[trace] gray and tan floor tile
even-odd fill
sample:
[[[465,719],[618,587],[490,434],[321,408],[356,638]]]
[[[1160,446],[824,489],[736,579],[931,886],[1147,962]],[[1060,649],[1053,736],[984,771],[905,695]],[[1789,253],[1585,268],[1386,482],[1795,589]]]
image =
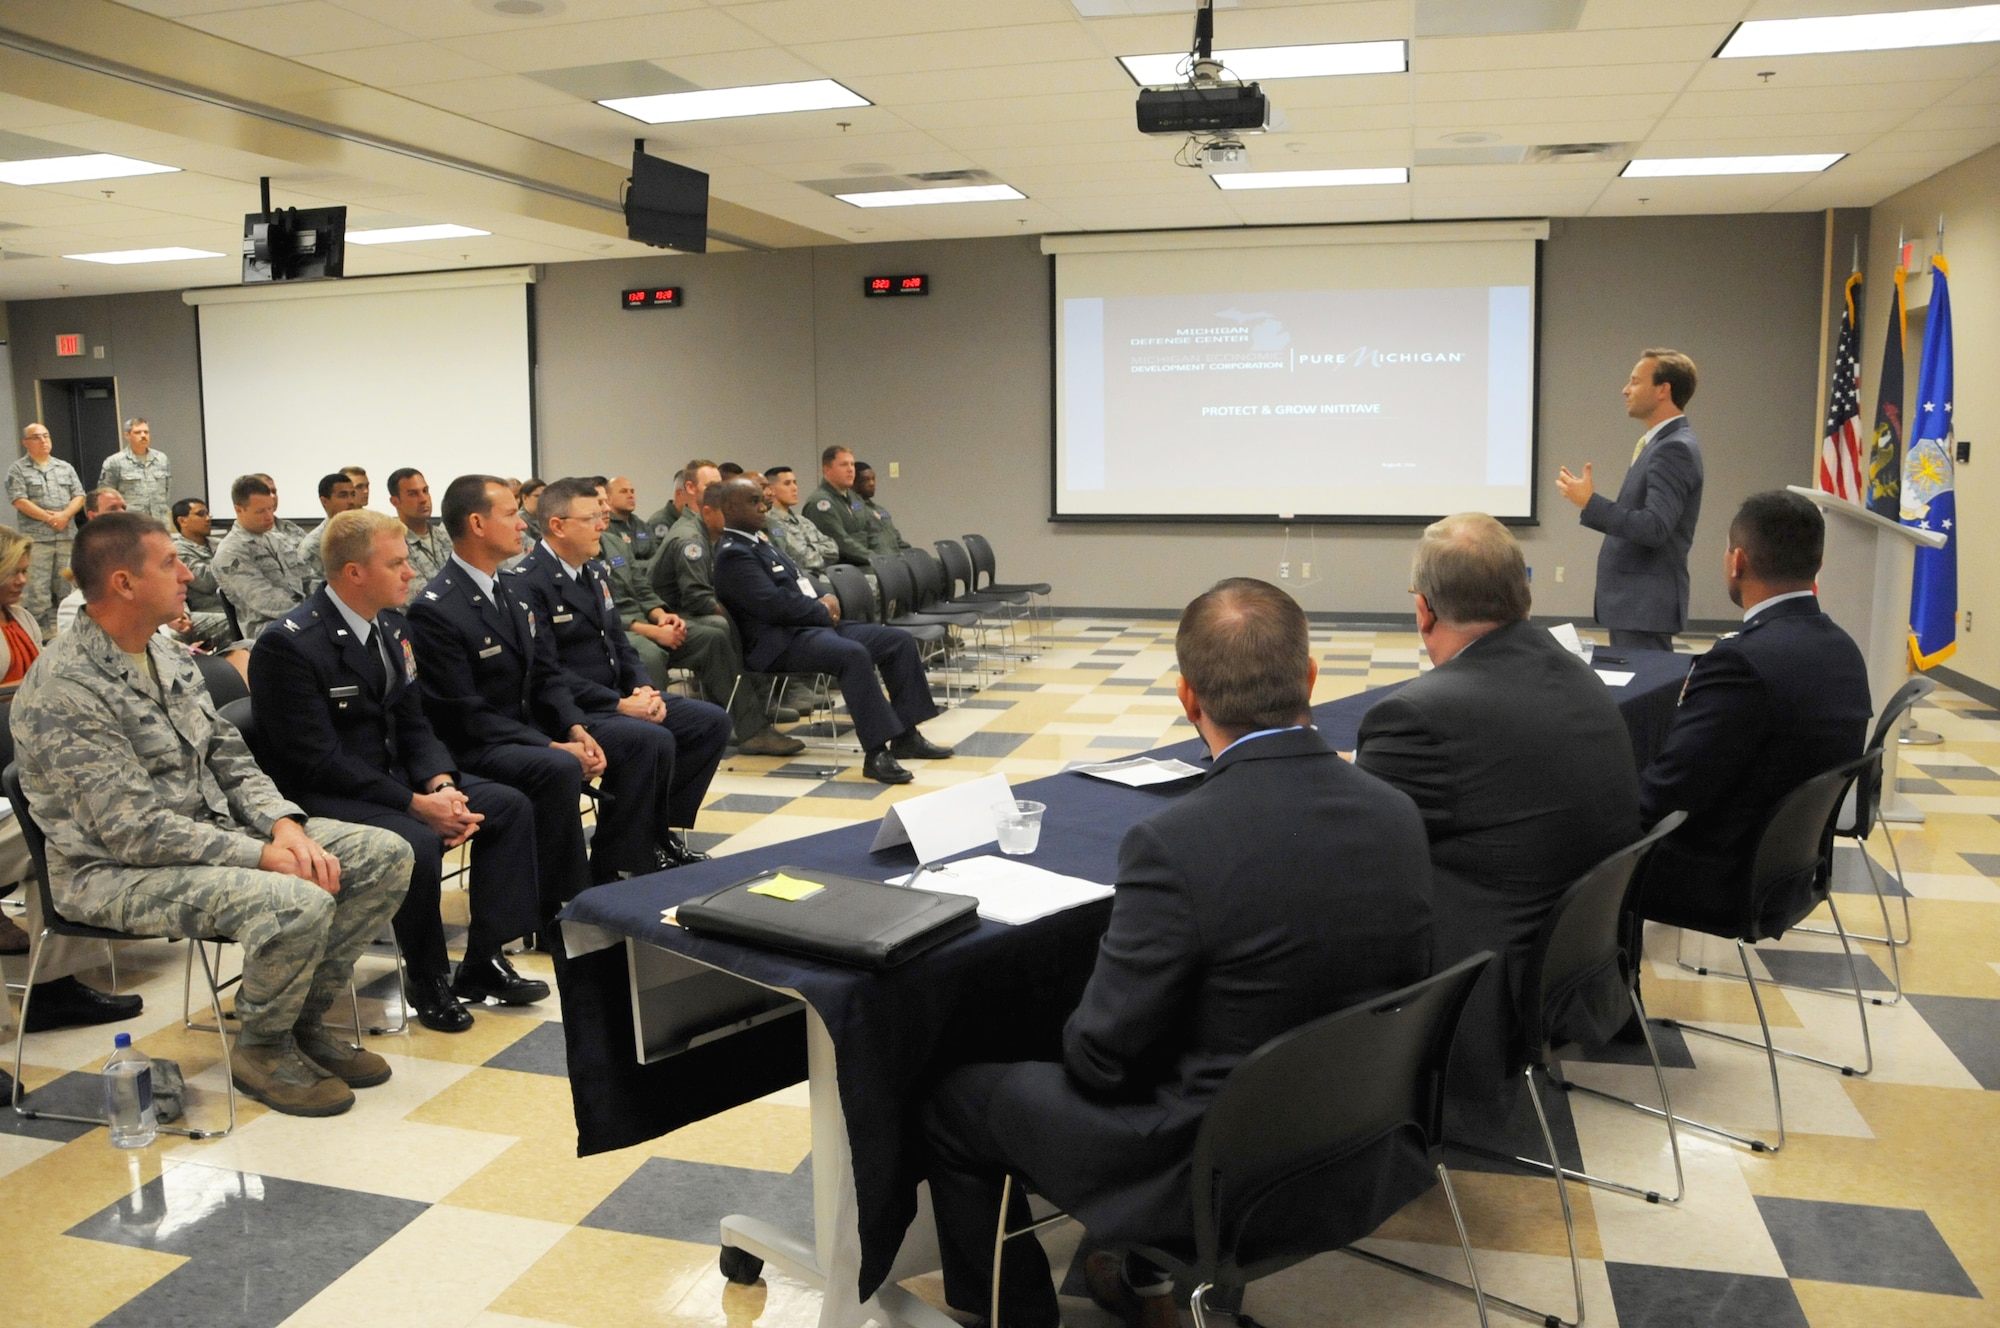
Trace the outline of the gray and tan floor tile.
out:
[[[480,1009],[472,1032],[372,1038],[397,1072],[341,1119],[302,1122],[241,1102],[238,1133],[214,1144],[167,1139],[131,1155],[109,1148],[102,1130],[0,1116],[0,1321],[42,1328],[95,1323],[460,1325],[485,1328],[561,1325],[802,1325],[817,1322],[818,1294],[773,1272],[754,1288],[728,1284],[716,1269],[716,1219],[742,1211],[804,1229],[810,1218],[810,1118],[799,1086],[621,1152],[577,1159],[557,1001],[529,1010]],[[1941,689],[1916,714],[1943,744],[1904,749],[1899,786],[1927,820],[1878,832],[1866,850],[1886,868],[1894,833],[1916,939],[1899,953],[1907,1000],[1868,1009],[1878,1068],[1865,1079],[1784,1063],[1788,1145],[1773,1157],[1682,1132],[1689,1196],[1678,1208],[1573,1188],[1589,1322],[1610,1328],[1968,1325],[2000,1322],[2000,914],[2000,710]],[[819,759],[729,758],[712,786],[694,843],[723,855],[875,819],[899,800],[998,770],[1017,782],[1192,735],[1175,700],[1171,623],[1094,617],[1057,620],[1047,648],[925,727],[961,753],[952,763],[915,763],[916,783],[892,790],[861,779],[855,752],[834,753],[832,776],[804,770]],[[1456,1181],[1489,1289],[1568,1315],[1571,1282],[1553,1186],[1465,1156]],[[1253,1287],[1246,1308],[1265,1325],[1470,1323],[1464,1301],[1354,1259],[1328,1255]],[[149,1008],[129,1026],[141,1048],[185,1067],[195,1115],[212,1115],[222,1102],[216,1039],[181,1027],[181,947],[146,943],[120,953],[120,987],[145,993]],[[1762,1134],[1773,1125],[1762,1055],[1666,1030],[1661,1039],[1670,1089],[1682,1112]],[[1673,1169],[1658,1123],[1593,1099],[1549,1095],[1559,1150],[1593,1169],[1667,1188]],[[1414,633],[1315,627],[1319,702],[1408,679],[1422,668]],[[1741,1032],[1756,1027],[1746,987],[1676,968],[1672,933],[1649,933],[1645,991],[1653,1013]],[[1853,997],[1771,989],[1766,1010],[1785,1044],[1850,1059],[1861,1055]],[[92,1028],[30,1038],[24,1076],[29,1087],[91,1101],[109,1037]],[[1447,1213],[1435,1193],[1391,1219],[1370,1247],[1454,1278],[1464,1274]],[[1759,974],[1819,986],[1846,976],[1834,939],[1798,936],[1758,953]],[[1567,1060],[1574,1081],[1647,1099],[1652,1069],[1616,1047]],[[1845,921],[1870,932],[1882,924],[1858,851],[1845,849],[1836,874]],[[364,960],[362,996],[371,1015],[394,988],[386,955]],[[1888,953],[1868,944],[1861,972],[1871,997],[1887,994]],[[1046,1235],[1056,1267],[1070,1267],[1078,1235],[1059,1226]],[[1085,1301],[1067,1298],[1064,1313],[1079,1328],[1109,1323]],[[1695,937],[1687,953],[1724,970],[1734,954]],[[464,894],[447,890],[449,934],[462,939]],[[517,965],[547,978],[547,961],[529,953]],[[935,1276],[910,1285],[936,1301]]]

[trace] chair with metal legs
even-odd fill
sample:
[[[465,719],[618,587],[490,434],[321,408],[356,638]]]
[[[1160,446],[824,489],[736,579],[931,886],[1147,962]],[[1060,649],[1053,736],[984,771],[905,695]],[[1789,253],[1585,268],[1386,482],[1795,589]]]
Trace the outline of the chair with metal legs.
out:
[[[116,941],[134,941],[158,938],[140,934],[70,922],[57,910],[49,882],[46,839],[33,818],[20,781],[17,765],[10,762],[0,774],[0,783],[15,812],[33,863],[32,887],[39,891],[43,924],[41,934],[34,941],[27,986],[24,992],[13,1069],[12,1108],[21,1118],[57,1120],[92,1125],[108,1125],[106,1118],[46,1111],[28,1105],[21,1078],[29,1014],[37,968],[47,938],[53,934]],[[214,972],[203,949],[201,958],[220,1037],[228,1107],[227,1124],[219,1130],[160,1125],[159,1132],[197,1140],[226,1137],[236,1124],[236,1099],[228,1035],[221,1032],[221,1006]],[[220,941],[227,938],[189,938],[191,947],[199,950],[201,940]]]
[[[1566,1181],[1574,1180],[1656,1203],[1678,1204],[1685,1196],[1684,1170],[1664,1072],[1633,975],[1635,964],[1621,944],[1621,920],[1631,880],[1655,844],[1685,822],[1686,813],[1677,811],[1662,819],[1646,836],[1606,858],[1572,884],[1555,905],[1523,965],[1516,1054],[1549,1160],[1502,1154],[1472,1145],[1453,1144],[1468,1151],[1513,1162],[1554,1177],[1568,1238],[1578,1323],[1584,1315],[1580,1266]],[[1597,1044],[1608,1041],[1630,1014],[1640,1019],[1662,1106],[1652,1114],[1665,1120],[1676,1176],[1673,1195],[1563,1167],[1538,1089],[1536,1071],[1561,1091],[1593,1091],[1557,1076],[1555,1046],[1572,1042]]]
[[[1727,880],[1707,881],[1663,878],[1666,859],[1656,854],[1632,894],[1632,910],[1639,918],[1733,940],[1763,1035],[1761,1042],[1669,1018],[1661,1025],[1765,1052],[1778,1130],[1775,1143],[1679,1115],[1676,1121],[1762,1152],[1779,1152],[1785,1143],[1784,1113],[1776,1061],[1779,1056],[1840,1071],[1845,1076],[1865,1076],[1873,1071],[1872,1041],[1854,953],[1830,890],[1833,823],[1850,785],[1882,757],[1879,747],[1808,780],[1781,799],[1766,821],[1751,862],[1747,888]],[[1775,1045],[1758,982],[1749,962],[1750,947],[1758,941],[1779,939],[1822,904],[1828,906],[1850,970],[1865,1059],[1862,1069]]]
[[[1423,981],[1318,1018],[1263,1045],[1234,1067],[1202,1121],[1192,1152],[1192,1246],[1136,1245],[1139,1254],[1196,1285],[1190,1303],[1196,1328],[1208,1328],[1208,1297],[1219,1288],[1233,1290],[1324,1252],[1342,1251],[1472,1297],[1484,1328],[1488,1302],[1539,1321],[1544,1316],[1485,1293],[1443,1154],[1443,1083],[1457,1022],[1474,985],[1493,955],[1483,951]],[[1435,1183],[1442,1186],[1468,1268],[1470,1287],[1354,1247],[1375,1228],[1366,1215],[1400,1208],[1430,1189],[1429,1180],[1361,1198],[1349,1186],[1329,1186],[1328,1175],[1342,1164],[1359,1162],[1403,1141],[1422,1143]],[[991,1328],[999,1328],[999,1279],[1005,1241],[1061,1219],[1059,1214],[1010,1232],[1005,1221],[1014,1179],[1005,1180],[995,1243]]]
[[[1875,893],[1884,924],[1882,936],[1853,932],[1849,939],[1884,945],[1888,952],[1894,993],[1890,999],[1871,998],[1873,1005],[1899,1005],[1904,991],[1897,950],[1909,944],[1912,936],[1908,893],[1895,839],[1888,822],[1880,818],[1887,744],[1892,741],[1897,727],[1918,702],[1936,690],[1937,682],[1921,675],[1909,678],[1886,704],[1869,740],[1868,748],[1883,750],[1885,758],[1856,780],[1853,796],[1843,808],[1834,832],[1836,837],[1853,840]],[[1894,879],[1900,893],[1904,925],[1902,938],[1897,938],[1891,923],[1883,879],[1884,871],[1867,851],[1866,843],[1879,823],[1895,866]],[[1794,930],[1817,935],[1835,935],[1832,928],[1802,925]]]

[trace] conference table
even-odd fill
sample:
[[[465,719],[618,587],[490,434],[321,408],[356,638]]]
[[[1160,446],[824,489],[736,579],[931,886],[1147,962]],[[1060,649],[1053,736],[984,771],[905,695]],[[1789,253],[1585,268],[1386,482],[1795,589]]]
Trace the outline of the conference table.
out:
[[[896,1283],[939,1266],[918,1138],[917,1113],[931,1084],[956,1065],[983,1060],[1060,1059],[1060,1031],[1088,979],[1111,906],[1107,899],[1017,926],[988,921],[894,969],[871,971],[690,933],[665,915],[684,901],[781,866],[884,880],[911,870],[916,860],[907,845],[872,853],[873,822],[587,890],[561,912],[565,952],[557,962],[580,1156],[630,1146],[807,1079],[810,1086],[814,1231],[807,1238],[744,1215],[723,1218],[721,1240],[823,1290],[822,1328],[849,1328],[868,1319],[920,1328],[944,1328],[952,1322]],[[1066,772],[1021,785],[1015,793],[1047,804],[1035,866],[1102,883],[1115,883],[1118,847],[1126,831],[1194,782],[1135,789]],[[1635,675],[1614,690],[1641,766],[1663,739],[1692,659],[1666,652],[1629,651],[1619,668]],[[662,1047],[656,1026],[688,971],[725,974],[764,1000],[721,1015],[725,1025]],[[1315,706],[1314,723],[1337,750],[1352,750],[1362,716],[1396,684]],[[1206,753],[1195,738],[1151,753],[1201,763]],[[713,982],[684,990],[710,1001]]]

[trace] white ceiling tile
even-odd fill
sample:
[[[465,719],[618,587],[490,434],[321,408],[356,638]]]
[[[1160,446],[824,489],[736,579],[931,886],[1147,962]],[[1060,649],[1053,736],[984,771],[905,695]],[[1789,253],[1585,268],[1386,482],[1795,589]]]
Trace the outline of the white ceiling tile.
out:
[[[1005,0],[1005,4],[982,0],[871,0],[863,5],[850,0],[769,0],[765,3],[729,5],[727,12],[775,42],[787,45],[859,38],[1018,25],[1026,23],[1077,21],[1076,13],[1062,0]]]
[[[703,89],[739,87],[773,83],[814,80],[829,77],[830,71],[792,52],[776,47],[759,48],[677,56],[652,62]]]
[[[1096,124],[1101,134],[1114,122],[1134,131],[1134,97],[1124,92],[1056,93],[1031,99],[1005,98],[898,106],[897,112],[912,124],[927,130],[979,125],[1008,126],[1018,142],[1023,126]]]
[[[691,9],[659,14],[440,39],[443,47],[497,69],[518,72],[633,60],[651,60],[665,64],[677,56],[757,48],[764,45],[755,32],[721,12],[708,9]]]
[[[1654,138],[1700,138],[1733,144],[1737,140],[1753,138],[1781,138],[1824,143],[1823,151],[1845,150],[1900,126],[1911,114],[1906,108],[1801,114],[1742,115],[1718,117],[1678,113],[1660,120]]]
[[[514,74],[404,85],[397,88],[398,94],[427,104],[477,118],[490,111],[526,109],[531,107],[566,105],[577,99],[555,88]]]
[[[1673,94],[1657,93],[1629,96],[1547,98],[1525,97],[1502,101],[1422,103],[1416,109],[1416,124],[1421,127],[1467,124],[1485,126],[1557,121],[1653,121],[1666,113],[1675,101]]]
[[[1417,73],[1627,64],[1646,65],[1662,62],[1706,61],[1727,34],[1730,25],[1711,24],[1630,30],[1417,39],[1410,62]]]
[[[1590,0],[1577,27],[1581,30],[1643,28],[1688,23],[1734,24],[1745,15],[1746,0],[1676,0],[1670,4],[1663,4],[1656,0]]]
[[[1840,86],[1786,87],[1774,86],[1750,90],[1693,89],[1682,95],[1673,107],[1673,115],[1724,117],[1838,113],[1859,110],[1897,109],[1905,113],[1932,104],[1962,84],[1962,80],[1936,80],[1914,83],[1882,83]]]
[[[705,0],[566,0],[561,10],[530,16],[513,16],[487,9],[466,0],[331,0],[341,8],[423,39],[498,33],[546,31],[571,24],[653,15],[669,10],[702,8]]]
[[[1706,60],[1695,84],[1703,88],[1751,88],[1766,85],[1760,74],[1771,71],[1770,86],[1856,86],[1875,83],[1901,83],[1972,77],[2000,65],[2000,50],[1992,44],[1873,52],[1799,56],[1764,59]]]
[[[1538,69],[1529,86],[1517,70],[1498,70],[1413,74],[1415,97],[1420,102],[1502,100],[1530,93],[1539,97],[1572,97],[1681,92],[1702,64],[1693,61],[1637,65],[1580,66]]]
[[[374,87],[395,88],[404,85],[489,77],[498,73],[490,67],[427,42],[406,42],[395,45],[345,50],[299,56],[300,62]]]
[[[850,81],[853,89],[880,105],[902,107],[932,103],[1006,99],[1028,106],[1045,97],[1084,93],[1103,93],[1132,105],[1136,95],[1129,80],[1110,62],[1093,60],[1008,67],[990,67],[871,75]]]
[[[794,48],[800,57],[812,61],[836,77],[902,73],[915,70],[964,69],[1071,60],[1100,60],[1124,77],[1122,71],[1084,27],[1073,22],[985,28],[967,32],[928,33],[806,44]]]
[[[394,44],[403,41],[407,34],[319,0],[296,0],[292,3],[193,15],[181,20],[190,26],[276,55],[289,56]]]

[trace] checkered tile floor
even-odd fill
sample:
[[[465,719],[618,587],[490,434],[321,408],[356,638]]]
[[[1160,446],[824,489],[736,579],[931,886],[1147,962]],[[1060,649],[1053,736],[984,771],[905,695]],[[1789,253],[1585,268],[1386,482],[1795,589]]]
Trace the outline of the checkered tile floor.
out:
[[[802,1085],[622,1153],[577,1160],[556,1002],[525,1010],[481,1009],[471,1033],[372,1039],[396,1073],[341,1119],[303,1122],[244,1104],[237,1134],[216,1144],[165,1141],[134,1155],[110,1149],[100,1129],[0,1120],[0,1322],[41,1327],[73,1324],[772,1325],[816,1322],[817,1294],[774,1274],[754,1288],[727,1285],[715,1270],[716,1219],[733,1210],[809,1227],[809,1124]],[[1901,957],[1908,1001],[1870,1009],[1877,1069],[1865,1080],[1789,1063],[1781,1070],[1791,1136],[1782,1154],[1763,1157],[1684,1133],[1689,1199],[1677,1209],[1574,1188],[1590,1323],[1635,1328],[1994,1324],[2000,1315],[2000,1101],[2000,712],[1942,690],[1916,715],[1944,744],[1905,750],[1900,789],[1929,819],[1896,832],[1916,935]],[[1019,781],[1054,772],[1071,759],[1147,748],[1189,735],[1173,696],[1170,624],[1087,618],[1058,622],[1054,648],[926,727],[962,755],[918,768],[916,785],[893,791],[842,772],[803,780],[794,762],[732,758],[715,781],[696,843],[723,853],[876,818],[896,799],[1000,769]],[[1457,1185],[1489,1289],[1536,1306],[1567,1310],[1570,1280],[1552,1185],[1466,1160]],[[1246,1309],[1269,1325],[1472,1323],[1467,1303],[1339,1255],[1298,1266],[1251,1289]],[[1753,1131],[1768,1130],[1769,1094],[1761,1055],[1669,1032],[1662,1043],[1677,1109]],[[148,997],[133,1033],[148,1053],[178,1059],[192,1078],[197,1116],[220,1103],[213,1037],[180,1030],[180,949],[142,944],[120,955],[120,984]],[[1551,1103],[1562,1151],[1610,1174],[1672,1180],[1662,1130],[1633,1114],[1582,1098]],[[1411,634],[1319,631],[1321,701],[1409,677],[1419,666]],[[1654,1013],[1755,1030],[1743,985],[1693,977],[1674,967],[1671,933],[1649,936],[1648,1001]],[[1836,1056],[1857,1054],[1852,1000],[1786,991],[1766,998],[1781,1040]],[[109,1030],[75,1030],[29,1040],[29,1085],[89,1098]],[[1434,1195],[1378,1232],[1376,1247],[1453,1275],[1461,1272],[1447,1214]],[[1759,961],[1774,976],[1815,983],[1841,976],[1835,941],[1797,936]],[[1651,1092],[1651,1069],[1610,1054],[1570,1063],[1574,1080],[1641,1097]],[[385,959],[367,960],[364,1007],[394,991]],[[1842,895],[1850,924],[1873,928],[1873,896]],[[1108,1322],[1084,1300],[1065,1300],[1067,1321],[1089,1328]],[[1869,946],[1868,984],[1885,988],[1886,952]],[[1048,1240],[1061,1268],[1076,1234],[1057,1227]],[[1842,888],[1863,890],[1859,858],[1842,859]],[[1721,967],[1728,953],[1689,945]],[[912,1284],[935,1300],[934,1278]]]

